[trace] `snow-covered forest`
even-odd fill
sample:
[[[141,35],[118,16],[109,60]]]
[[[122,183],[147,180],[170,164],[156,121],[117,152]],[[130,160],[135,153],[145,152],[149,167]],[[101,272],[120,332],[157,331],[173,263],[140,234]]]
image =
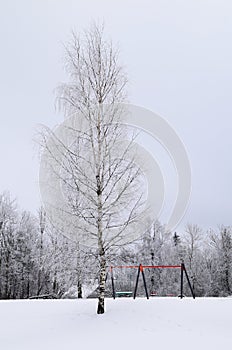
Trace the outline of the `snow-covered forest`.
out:
[[[46,213],[39,208],[37,217],[29,212],[21,211],[13,197],[9,193],[5,192],[0,195],[0,299],[12,299],[27,298],[45,295],[58,298],[85,297],[93,295],[98,285],[99,265],[97,251],[86,248],[66,238],[55,229],[46,219]],[[112,292],[109,271],[109,265],[136,265],[140,264],[159,265],[178,264],[183,260],[191,280],[196,296],[227,296],[231,294],[232,254],[232,228],[222,226],[216,230],[205,231],[196,225],[189,224],[183,232],[167,232],[164,225],[156,222],[148,229],[144,229],[140,240],[113,250],[107,256],[107,266],[106,295],[111,296]],[[146,271],[146,279],[150,293],[160,296],[178,295],[180,286],[179,270],[175,271],[159,269]],[[114,276],[116,290],[121,291],[133,290],[136,277],[136,270],[115,269]],[[186,287],[184,294],[190,295]],[[144,294],[141,284],[139,291]]]

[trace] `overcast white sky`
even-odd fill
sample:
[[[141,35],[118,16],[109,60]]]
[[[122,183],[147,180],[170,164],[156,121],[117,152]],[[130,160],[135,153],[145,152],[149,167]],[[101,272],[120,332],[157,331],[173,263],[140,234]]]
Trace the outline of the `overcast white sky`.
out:
[[[16,196],[21,207],[35,211],[40,202],[38,186],[38,158],[33,140],[37,124],[42,123],[52,126],[62,122],[62,116],[54,111],[54,90],[57,84],[65,79],[63,68],[63,44],[69,37],[71,28],[82,29],[88,27],[91,20],[105,20],[107,34],[121,47],[121,58],[127,69],[130,81],[129,88],[130,102],[148,108],[161,115],[172,125],[184,143],[188,152],[192,169],[192,194],[190,204],[182,223],[197,223],[205,227],[215,227],[219,224],[231,225],[232,191],[232,164],[231,159],[232,139],[231,135],[232,127],[232,91],[232,2],[228,0],[99,0],[9,0],[1,3],[0,22],[1,61],[0,69],[0,192],[6,189]]]

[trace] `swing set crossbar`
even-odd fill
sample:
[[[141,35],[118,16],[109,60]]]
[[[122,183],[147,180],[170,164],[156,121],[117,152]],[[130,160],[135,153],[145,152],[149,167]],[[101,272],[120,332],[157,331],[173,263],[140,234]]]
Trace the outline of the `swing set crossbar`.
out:
[[[150,269],[155,268],[181,268],[181,265],[159,265],[153,266],[155,265],[141,265],[142,268],[146,268]]]
[[[128,265],[123,265],[119,266],[110,266],[110,270],[114,269],[115,268],[122,268],[120,269],[127,268],[134,268],[138,269],[139,267],[143,269],[146,268],[150,269],[155,268],[181,268],[181,265],[130,265],[132,266]]]

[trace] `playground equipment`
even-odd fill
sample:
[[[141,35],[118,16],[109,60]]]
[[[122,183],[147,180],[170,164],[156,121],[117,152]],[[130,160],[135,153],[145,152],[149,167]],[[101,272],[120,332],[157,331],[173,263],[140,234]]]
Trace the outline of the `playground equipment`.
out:
[[[195,300],[195,294],[188,275],[184,262],[179,265],[159,265],[155,266],[151,265],[145,265],[139,264],[141,265],[119,266],[110,266],[111,279],[112,287],[112,297],[115,299],[117,295],[118,297],[125,296],[131,296],[133,293],[133,297],[135,300],[137,293],[138,285],[140,274],[142,275],[143,284],[145,292],[147,299],[149,299],[149,297],[146,280],[144,272],[145,269],[180,269],[181,273],[180,274],[180,293],[179,297],[182,299],[184,296],[183,292],[184,278],[184,274],[185,276],[192,296]],[[115,288],[113,270],[116,269],[138,269],[135,284],[134,291],[116,291]]]

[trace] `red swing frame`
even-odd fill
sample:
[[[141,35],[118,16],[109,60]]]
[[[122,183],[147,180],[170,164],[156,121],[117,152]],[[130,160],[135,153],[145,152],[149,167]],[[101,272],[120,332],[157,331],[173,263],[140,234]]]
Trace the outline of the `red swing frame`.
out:
[[[113,269],[121,269],[125,268],[134,269],[132,268],[138,269],[135,286],[133,294],[133,298],[135,299],[136,297],[138,284],[140,273],[142,274],[143,282],[144,287],[147,299],[149,299],[144,271],[144,269],[162,268],[175,269],[179,269],[181,270],[180,283],[180,296],[181,300],[184,297],[183,292],[183,280],[184,274],[185,274],[192,296],[195,300],[195,294],[188,275],[184,262],[179,265],[155,265],[157,266],[151,265],[126,265],[110,266],[111,279],[112,285],[112,296],[114,300],[116,297],[115,287],[114,282]]]

